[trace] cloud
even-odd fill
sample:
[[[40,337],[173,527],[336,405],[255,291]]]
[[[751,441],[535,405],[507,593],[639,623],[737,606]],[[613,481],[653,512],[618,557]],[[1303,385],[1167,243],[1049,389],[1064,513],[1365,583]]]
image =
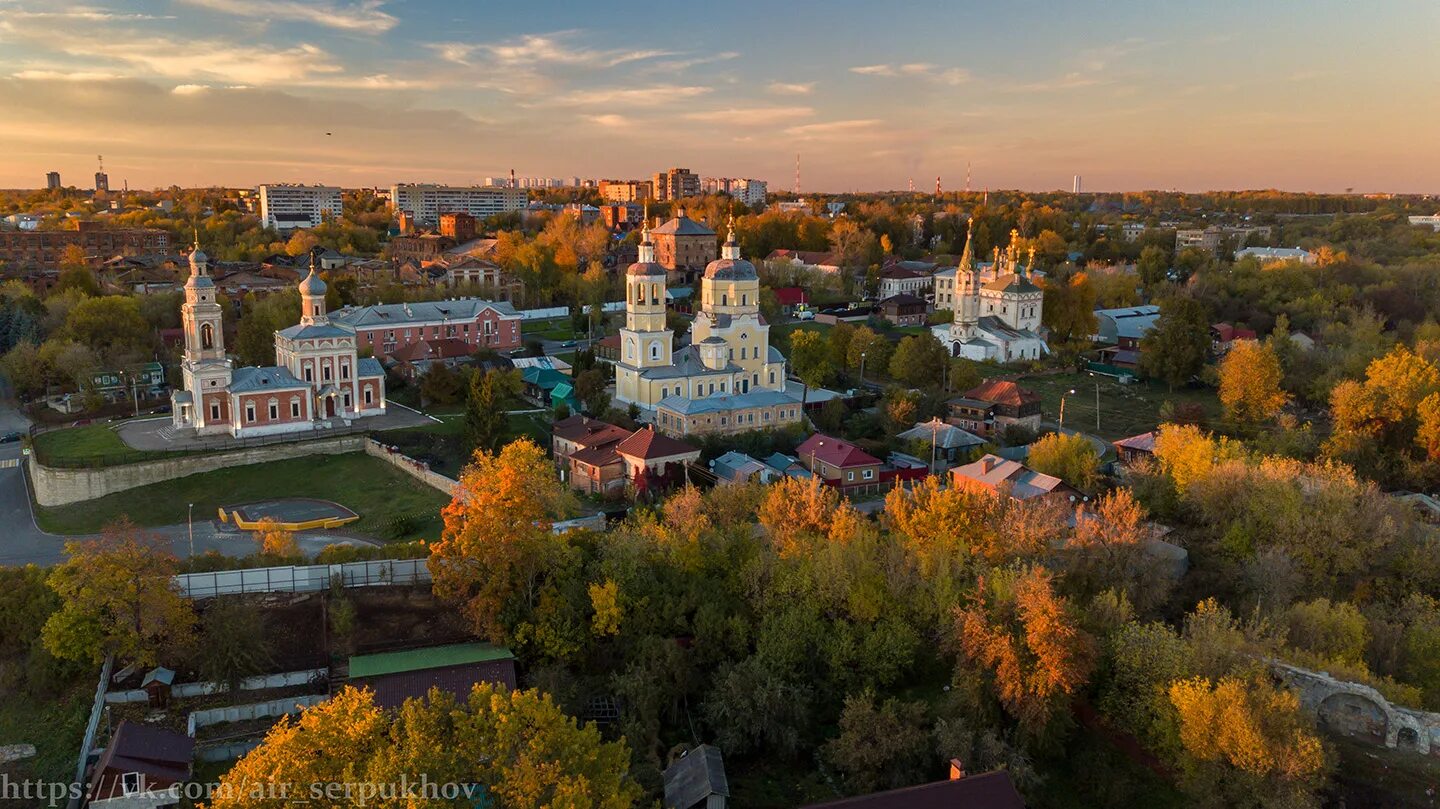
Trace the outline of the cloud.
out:
[[[1013,89],[1024,92],[1047,92],[1069,90],[1108,84],[1113,82],[1104,78],[1079,72],[1071,72],[1055,78],[1041,81],[1016,85]]]
[[[769,84],[766,89],[769,93],[777,95],[806,95],[811,93],[816,85],[816,82],[802,83],[788,83],[775,81]]]
[[[12,74],[12,78],[31,81],[57,81],[80,82],[108,81],[125,78],[119,74],[100,71],[70,71],[39,69],[25,69]]]
[[[864,75],[893,78],[915,78],[946,85],[955,86],[969,82],[972,76],[967,70],[960,68],[943,68],[927,63],[909,63],[900,65],[888,64],[879,64],[851,67],[849,72]]]
[[[632,124],[632,120],[624,116],[616,114],[602,114],[600,115],[586,116],[586,119],[595,124],[607,128],[624,128],[628,127]]]
[[[640,87],[582,89],[537,100],[525,105],[533,107],[619,107],[638,108],[659,106],[683,99],[693,98],[712,92],[710,87],[665,84]]]
[[[198,84],[182,84],[174,87],[171,92],[176,95],[193,95],[209,91],[211,89],[208,85]]]
[[[288,48],[237,45],[218,40],[177,40],[162,36],[127,38],[92,37],[84,35],[56,36],[52,30],[49,34],[51,47],[69,56],[124,65],[145,74],[194,83],[198,80],[251,85],[300,84],[319,77],[340,75],[344,69],[326,52],[315,45],[303,44]]]
[[[743,126],[763,126],[790,123],[796,119],[808,117],[814,114],[814,108],[801,106],[799,107],[771,107],[729,108],[687,113],[683,117],[688,120],[707,123],[728,123]]]
[[[672,51],[653,49],[596,49],[572,45],[579,31],[563,31],[548,34],[529,34],[495,43],[436,42],[426,45],[446,60],[460,65],[486,64],[537,69],[547,66],[569,66],[607,68],[642,60],[675,55]]]
[[[381,10],[382,0],[363,0],[357,3],[318,2],[302,0],[244,0],[240,3],[233,0],[179,0],[186,4],[236,16],[292,22],[303,22],[343,31],[372,34],[385,33],[398,24],[398,18]]]
[[[64,20],[98,22],[171,20],[176,18],[172,15],[159,15],[119,12],[103,8],[84,6],[75,6],[68,9],[57,11],[32,11],[21,9],[0,9],[0,19],[21,20]]]
[[[870,140],[884,134],[879,128],[883,122],[879,119],[850,119],[793,126],[783,130],[783,134],[794,138],[806,140],[842,141],[849,140]]]
[[[726,51],[710,55],[676,59],[668,59],[656,62],[646,68],[646,72],[657,72],[661,73],[682,71],[697,66],[732,60],[742,55],[735,51]]]

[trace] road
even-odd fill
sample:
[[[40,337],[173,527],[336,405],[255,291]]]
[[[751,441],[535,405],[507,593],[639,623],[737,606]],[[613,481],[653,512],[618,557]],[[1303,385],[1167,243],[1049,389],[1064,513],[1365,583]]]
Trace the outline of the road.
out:
[[[0,444],[0,566],[53,565],[65,560],[64,545],[66,541],[87,538],[57,535],[45,532],[35,523],[20,442]],[[217,521],[198,516],[194,524],[194,553],[198,555],[212,550],[228,556],[245,556],[256,552],[256,545],[250,535],[243,532],[221,530]],[[304,532],[296,536],[300,549],[310,557],[327,545],[345,543],[371,545],[372,541],[335,532]],[[170,541],[176,557],[187,558],[190,554],[190,525],[181,524],[149,529]],[[28,430],[29,421],[10,401],[0,402],[0,433]]]

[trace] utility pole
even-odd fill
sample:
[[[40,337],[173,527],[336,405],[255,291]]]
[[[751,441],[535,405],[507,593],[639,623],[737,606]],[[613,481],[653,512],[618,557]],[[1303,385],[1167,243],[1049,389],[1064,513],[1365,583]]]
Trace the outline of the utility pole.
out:
[[[1099,434],[1101,427],[1100,404],[1100,384],[1096,378],[1095,382],[1096,400],[1096,433]]]
[[[1064,425],[1065,404],[1067,396],[1076,394],[1075,389],[1071,389],[1062,395],[1060,403],[1059,418],[1059,432],[1063,435]]]
[[[187,521],[189,537],[189,554],[192,561],[194,557],[193,515],[193,511],[194,503],[189,503]]]

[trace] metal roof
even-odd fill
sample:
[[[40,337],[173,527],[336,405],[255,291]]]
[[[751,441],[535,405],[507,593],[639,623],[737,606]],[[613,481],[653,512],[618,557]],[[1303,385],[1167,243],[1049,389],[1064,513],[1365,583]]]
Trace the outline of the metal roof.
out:
[[[514,656],[508,648],[495,646],[485,643],[465,643],[402,651],[352,656],[349,660],[349,674],[351,678],[368,677],[502,660],[513,660]]]

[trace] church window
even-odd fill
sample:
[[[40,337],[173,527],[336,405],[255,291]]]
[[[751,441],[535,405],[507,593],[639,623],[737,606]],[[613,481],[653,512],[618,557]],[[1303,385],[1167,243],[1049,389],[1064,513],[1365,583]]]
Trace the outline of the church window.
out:
[[[728,297],[726,294],[721,294],[721,306],[727,305]]]
[[[271,400],[268,405],[268,416],[271,421],[279,420],[279,411],[278,402]]]
[[[720,391],[722,394],[726,392],[726,383],[722,381],[720,384]]]
[[[774,371],[769,371],[769,384],[773,385],[775,382],[775,375]]]
[[[373,389],[367,385],[364,389],[364,403],[369,406],[373,401]]]
[[[742,306],[744,305],[748,305],[748,295],[742,294]]]
[[[741,360],[747,359],[747,348],[743,346],[741,348]]]
[[[304,380],[308,383],[313,381],[313,375],[312,366],[306,364],[303,369]]]
[[[327,363],[322,365],[322,375],[323,381],[328,382],[331,380],[331,366]]]
[[[212,421],[218,421],[220,418],[220,404],[212,401],[210,408],[210,417]]]
[[[770,420],[770,415],[769,411],[762,412],[762,421],[767,422]]]
[[[661,348],[659,342],[653,342],[650,346],[650,351],[651,359],[655,360],[659,360],[661,355]]]
[[[300,408],[300,402],[298,398],[292,398],[290,402],[290,408],[291,418],[298,419],[301,413]]]
[[[343,400],[344,407],[348,410],[351,406],[351,394],[347,391],[344,395]]]
[[[634,359],[635,355],[635,343],[633,339],[627,341],[627,358]]]
[[[212,349],[214,346],[214,330],[211,324],[207,323],[201,326],[201,339],[202,349]]]
[[[348,363],[342,363],[340,367],[341,369],[341,380],[348,380],[350,377],[350,368]]]
[[[712,395],[715,393],[715,386],[713,382],[709,384],[709,394]]]
[[[251,423],[255,421],[255,406],[253,402],[248,402],[246,405],[246,422]]]

